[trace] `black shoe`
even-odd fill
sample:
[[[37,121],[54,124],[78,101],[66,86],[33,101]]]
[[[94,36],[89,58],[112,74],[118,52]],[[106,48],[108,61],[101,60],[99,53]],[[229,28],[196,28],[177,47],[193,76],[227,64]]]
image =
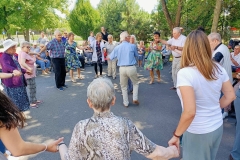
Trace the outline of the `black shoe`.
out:
[[[229,156],[229,160],[234,160],[232,156],[231,157],[231,153]]]
[[[65,86],[61,86],[67,88],[69,87],[67,85],[63,85]]]

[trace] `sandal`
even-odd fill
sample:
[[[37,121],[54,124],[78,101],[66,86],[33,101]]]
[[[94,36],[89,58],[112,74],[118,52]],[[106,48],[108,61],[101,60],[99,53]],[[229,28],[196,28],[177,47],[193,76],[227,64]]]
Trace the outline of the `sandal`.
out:
[[[75,83],[76,83],[76,80],[75,79],[71,79],[72,82]]]
[[[77,78],[81,80],[83,79],[85,79],[81,76]]]
[[[42,104],[44,102],[41,100],[37,100],[35,104]]]
[[[30,107],[33,108],[38,108],[37,104],[32,103],[31,105],[30,103]]]

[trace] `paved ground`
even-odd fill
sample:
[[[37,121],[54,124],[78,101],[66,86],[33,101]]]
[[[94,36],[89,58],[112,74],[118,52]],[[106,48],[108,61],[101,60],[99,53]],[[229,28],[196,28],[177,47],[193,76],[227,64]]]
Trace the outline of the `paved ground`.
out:
[[[93,67],[86,67],[86,70],[81,73],[85,76],[85,80],[78,80],[78,83],[71,83],[68,75],[66,84],[70,87],[63,92],[56,89],[54,83],[54,75],[46,76],[39,76],[36,78],[37,84],[37,94],[39,99],[44,100],[44,103],[37,109],[31,109],[32,120],[28,121],[29,126],[26,127],[20,131],[24,140],[33,142],[42,143],[64,136],[66,144],[69,144],[72,131],[76,123],[80,120],[88,118],[94,113],[87,105],[86,100],[86,89],[88,85],[93,79],[94,76]],[[151,85],[148,84],[148,72],[138,68],[140,81],[139,96],[140,106],[137,107],[132,105],[127,109],[122,106],[122,98],[119,83],[119,77],[115,80],[113,80],[116,90],[116,94],[117,98],[116,105],[112,107],[112,111],[117,115],[127,117],[132,120],[145,135],[154,142],[161,145],[166,146],[168,141],[172,136],[172,133],[177,125],[181,112],[180,102],[175,91],[168,90],[172,85],[170,74],[168,72],[169,67],[167,65],[162,72],[162,82]],[[232,147],[235,135],[235,119],[229,118],[224,121],[224,133],[217,157],[217,160],[226,160]],[[46,152],[40,154],[19,158],[23,160],[59,160],[60,158],[58,153],[50,153]],[[134,160],[144,160],[147,159],[133,151],[132,158]],[[130,100],[133,95],[129,95]]]

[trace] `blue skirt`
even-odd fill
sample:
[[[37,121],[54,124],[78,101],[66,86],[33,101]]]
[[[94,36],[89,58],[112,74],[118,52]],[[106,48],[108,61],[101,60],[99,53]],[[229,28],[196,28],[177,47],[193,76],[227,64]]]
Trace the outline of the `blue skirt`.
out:
[[[26,87],[24,86],[14,88],[6,87],[5,85],[4,89],[8,96],[14,103],[19,109],[22,112],[30,109],[30,104],[26,89]]]

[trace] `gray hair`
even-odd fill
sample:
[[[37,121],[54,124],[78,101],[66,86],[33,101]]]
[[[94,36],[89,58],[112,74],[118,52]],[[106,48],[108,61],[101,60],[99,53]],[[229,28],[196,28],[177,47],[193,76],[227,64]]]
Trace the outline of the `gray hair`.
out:
[[[88,100],[92,103],[94,108],[101,111],[102,112],[109,109],[112,101],[114,99],[115,95],[114,87],[112,83],[109,79],[105,78],[98,78],[94,80],[93,80],[90,84],[87,89],[87,94]]]
[[[121,33],[120,36],[120,41],[124,41],[126,38],[126,37],[130,36],[129,35],[127,31],[125,31]]]
[[[172,29],[176,31],[179,33],[181,33],[181,28],[180,27],[176,27]]]
[[[223,41],[221,39],[221,35],[219,33],[213,32],[212,33],[208,35],[208,37],[211,41],[216,40],[220,42]]]
[[[54,35],[57,36],[55,35],[61,34],[61,31],[57,29],[57,30],[54,31]]]
[[[110,33],[108,36],[109,39],[109,37],[113,38],[113,37]]]
[[[23,41],[25,42],[21,42],[20,46],[21,48],[25,46],[31,46],[31,44],[27,41]]]
[[[130,36],[134,38],[134,44],[136,44],[136,40],[137,42],[135,35],[132,35]]]

